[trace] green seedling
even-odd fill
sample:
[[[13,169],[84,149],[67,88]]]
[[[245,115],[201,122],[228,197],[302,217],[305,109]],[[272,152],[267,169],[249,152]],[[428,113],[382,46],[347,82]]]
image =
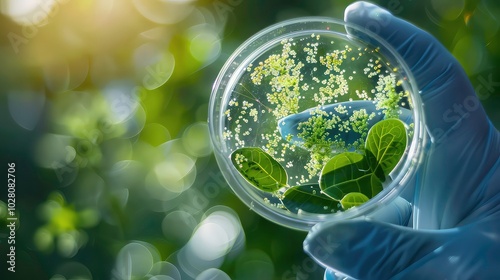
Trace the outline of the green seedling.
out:
[[[254,186],[259,189],[266,192],[274,192],[287,185],[287,175],[285,169],[271,156],[259,148],[253,147],[246,148],[241,148],[233,152],[231,156],[232,163],[243,177]]]
[[[292,187],[287,189],[283,196],[282,201],[285,207],[290,211],[296,213],[300,211],[311,213],[325,213],[325,214],[339,211],[341,209],[338,201],[333,200],[329,197],[324,194],[321,190],[319,184],[306,184]]]
[[[262,191],[273,193],[280,199],[288,210],[295,213],[301,211],[313,213],[330,213],[345,210],[363,204],[383,190],[382,184],[401,159],[406,149],[407,143],[407,131],[404,123],[400,120],[391,118],[380,121],[371,127],[366,138],[364,152],[344,152],[335,155],[324,165],[317,184],[307,184],[290,187],[287,183],[287,174],[285,169],[270,155],[260,148],[252,147],[241,148],[234,151],[231,155],[231,159],[238,172],[252,185]],[[282,188],[286,191],[279,193]]]
[[[343,209],[348,209],[353,207],[358,206],[368,201],[369,199],[367,196],[361,193],[357,192],[352,192],[345,195],[340,202],[342,206]]]

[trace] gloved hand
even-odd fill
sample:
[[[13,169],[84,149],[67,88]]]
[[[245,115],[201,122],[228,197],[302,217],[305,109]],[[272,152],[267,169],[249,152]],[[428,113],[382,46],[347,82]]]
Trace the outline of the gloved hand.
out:
[[[488,119],[466,74],[455,58],[432,36],[407,22],[393,16],[387,11],[366,2],[356,2],[345,10],[345,21],[366,27],[377,27],[375,31],[399,52],[411,69],[421,92],[430,144],[414,183],[415,193],[413,204],[413,229],[405,224],[395,225],[376,219],[363,219],[340,222],[326,222],[317,225],[311,230],[304,243],[304,250],[319,263],[328,268],[324,279],[335,279],[334,273],[358,279],[500,279],[500,135]],[[408,215],[412,212],[403,206],[392,208],[401,223],[408,221]]]

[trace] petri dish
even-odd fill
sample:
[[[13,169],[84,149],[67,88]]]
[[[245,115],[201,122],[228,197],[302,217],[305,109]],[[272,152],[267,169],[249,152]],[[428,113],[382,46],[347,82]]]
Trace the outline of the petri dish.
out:
[[[256,213],[278,224],[300,230],[308,230],[317,223],[327,220],[345,220],[368,214],[386,205],[400,194],[415,172],[421,159],[425,136],[421,102],[417,86],[408,67],[394,49],[378,36],[363,28],[331,18],[319,17],[304,17],[281,22],[259,32],[240,45],[223,66],[213,86],[209,107],[209,128],[215,156],[221,171],[235,194]],[[385,174],[374,167],[370,175],[380,172],[380,189],[360,200],[356,197],[338,196],[335,192],[344,181],[337,178],[353,176],[352,168],[366,173],[372,166],[348,165],[348,170],[336,168],[340,165],[331,163],[347,153],[351,162],[353,153],[364,159],[370,160],[369,142],[384,142],[383,138],[375,138],[375,125],[389,119],[404,125],[404,146],[399,149],[400,156]],[[335,174],[335,189],[322,183],[330,174]],[[373,183],[354,178],[361,190]]]

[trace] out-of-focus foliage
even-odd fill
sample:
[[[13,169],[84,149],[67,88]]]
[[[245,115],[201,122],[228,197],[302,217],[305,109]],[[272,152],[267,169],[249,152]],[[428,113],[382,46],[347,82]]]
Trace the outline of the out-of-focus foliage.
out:
[[[234,196],[223,179],[212,155],[206,120],[211,86],[224,62],[239,44],[264,27],[291,17],[320,15],[342,18],[345,7],[353,1],[175,0],[119,0],[97,1],[45,0],[0,0],[0,93],[1,165],[14,161],[17,167],[16,208],[20,223],[16,235],[16,274],[0,273],[12,279],[211,279],[320,279],[323,270],[302,252],[303,233],[280,227],[254,214]],[[463,65],[493,122],[500,128],[500,36],[500,4],[493,0],[387,0],[373,1],[436,36]],[[6,235],[6,187],[1,191],[0,214],[0,258],[3,263],[7,248],[3,239]]]

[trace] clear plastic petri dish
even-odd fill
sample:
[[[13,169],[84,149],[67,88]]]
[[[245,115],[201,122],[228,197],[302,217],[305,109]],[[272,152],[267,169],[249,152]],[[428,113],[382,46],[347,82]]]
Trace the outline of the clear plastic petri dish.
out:
[[[235,194],[256,213],[278,224],[300,230],[308,230],[317,223],[327,220],[345,220],[368,214],[387,204],[399,195],[418,167],[425,138],[423,113],[417,86],[408,67],[394,49],[376,35],[363,28],[330,18],[318,17],[307,17],[280,22],[257,33],[242,44],[225,63],[214,84],[209,105],[209,127],[215,155],[221,171]]]

